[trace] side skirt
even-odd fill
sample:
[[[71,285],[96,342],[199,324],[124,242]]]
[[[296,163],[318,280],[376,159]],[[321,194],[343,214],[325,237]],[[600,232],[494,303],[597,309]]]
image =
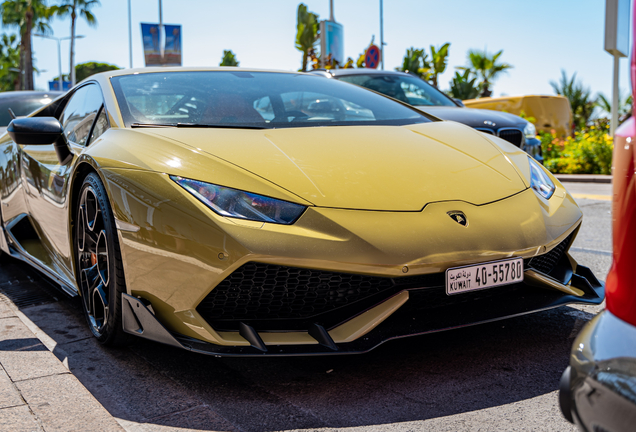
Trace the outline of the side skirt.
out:
[[[11,227],[17,225],[17,223],[27,216],[25,215],[17,218],[10,223],[6,230],[4,227],[0,227],[0,238],[0,246],[1,248],[3,239],[7,244],[8,254],[12,257],[27,263],[42,273],[48,278],[58,283],[60,287],[68,296],[73,297],[77,296],[78,292],[76,288],[64,278],[60,276],[53,270],[36,258],[27,252],[11,232]]]

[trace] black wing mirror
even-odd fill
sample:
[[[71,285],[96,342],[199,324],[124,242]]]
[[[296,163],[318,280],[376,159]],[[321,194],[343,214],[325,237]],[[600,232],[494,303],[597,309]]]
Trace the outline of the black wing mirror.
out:
[[[59,160],[62,165],[72,161],[72,154],[63,134],[63,128],[60,122],[54,117],[29,117],[25,118],[18,118],[11,121],[7,128],[7,132],[14,142],[19,145],[54,145]]]

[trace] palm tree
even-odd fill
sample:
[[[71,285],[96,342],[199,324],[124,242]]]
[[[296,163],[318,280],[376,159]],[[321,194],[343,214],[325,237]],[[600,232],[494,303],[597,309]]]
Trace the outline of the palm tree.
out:
[[[431,60],[432,71],[431,72],[431,84],[438,88],[438,75],[442,74],[445,70],[447,66],[448,57],[449,53],[449,49],[450,43],[446,43],[437,49],[432,45],[430,47],[432,59]]]
[[[297,32],[295,46],[297,49],[303,53],[302,63],[302,67],[300,70],[304,72],[307,70],[307,61],[310,50],[314,49],[319,31],[319,16],[311,12],[308,12],[306,4],[301,3],[298,7],[297,14]]]
[[[51,15],[51,8],[46,6],[45,0],[5,0],[0,6],[0,13],[2,16],[2,25],[10,27],[15,27],[19,28],[20,34],[20,68],[22,76],[20,78],[20,88],[27,90],[34,90],[33,75],[33,65],[32,54],[31,33],[34,28],[41,33],[48,33],[51,31],[48,21]]]
[[[97,21],[90,9],[95,6],[100,6],[100,0],[63,0],[60,5],[52,7],[52,12],[59,17],[71,16],[71,32],[70,55],[70,64],[71,86],[74,86],[76,82],[76,77],[74,63],[75,28],[77,18],[84,18],[89,25],[93,27],[97,26]]]
[[[468,67],[458,67],[458,69],[465,70],[471,70],[475,75],[481,79],[481,92],[480,97],[489,97],[492,93],[490,86],[501,73],[514,67],[512,65],[505,63],[497,63],[498,58],[503,54],[503,49],[493,55],[489,55],[486,50],[478,50],[472,49],[468,51]]]
[[[619,91],[619,106],[618,108],[619,124],[624,121],[632,115],[632,102],[633,102],[631,94],[625,96],[622,91]],[[597,104],[602,110],[611,115],[611,100],[606,97],[602,92],[598,94]]]
[[[0,40],[0,91],[20,90],[20,74],[19,70],[20,64],[20,53],[19,44],[16,34],[11,35],[3,34]]]
[[[422,80],[429,81],[432,75],[432,69],[428,59],[428,55],[426,54],[424,49],[416,49],[412,47],[407,50],[403,59],[403,63],[401,67],[396,68],[397,71],[400,71],[413,74],[421,78]]]
[[[450,83],[450,88],[448,93],[451,97],[462,100],[473,99],[479,95],[479,85],[476,83],[477,77],[471,77],[472,72],[469,70],[464,70],[464,73],[455,72],[455,76]]]
[[[569,101],[573,114],[573,123],[577,129],[583,129],[589,121],[593,113],[597,100],[593,98],[589,88],[584,87],[582,83],[576,80],[576,72],[569,79],[565,70],[562,70],[562,74],[560,82],[550,81],[550,84],[557,95],[565,96]]]

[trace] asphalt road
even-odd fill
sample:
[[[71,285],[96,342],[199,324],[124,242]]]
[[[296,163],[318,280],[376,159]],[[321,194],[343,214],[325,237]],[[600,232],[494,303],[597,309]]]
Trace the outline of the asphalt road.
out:
[[[128,431],[227,430],[254,431],[296,430],[399,431],[433,430],[438,431],[575,431],[574,427],[563,419],[558,408],[556,391],[561,373],[567,365],[569,351],[577,331],[602,307],[564,307],[541,313],[474,327],[386,343],[368,354],[342,357],[222,359],[190,353],[139,339],[125,349],[105,349],[97,344],[87,330],[79,302],[51,289],[36,272],[22,264],[4,257],[0,269],[0,285],[27,283],[33,291],[44,286],[55,297],[43,296],[42,305],[20,307],[22,312],[44,331],[47,345],[94,396]],[[584,223],[571,252],[579,262],[592,268],[603,281],[611,263],[611,230],[610,201],[580,198],[579,203],[584,213]],[[608,185],[602,190],[586,191],[584,186],[576,185],[576,194],[609,195]]]

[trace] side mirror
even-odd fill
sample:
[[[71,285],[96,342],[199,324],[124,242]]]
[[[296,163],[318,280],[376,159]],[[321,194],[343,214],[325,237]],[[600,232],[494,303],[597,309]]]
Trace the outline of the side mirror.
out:
[[[14,142],[19,145],[48,145],[53,144],[60,162],[63,166],[72,160],[72,154],[63,134],[63,128],[60,122],[54,117],[28,117],[26,118],[17,118],[11,121],[7,128],[7,132]]]

